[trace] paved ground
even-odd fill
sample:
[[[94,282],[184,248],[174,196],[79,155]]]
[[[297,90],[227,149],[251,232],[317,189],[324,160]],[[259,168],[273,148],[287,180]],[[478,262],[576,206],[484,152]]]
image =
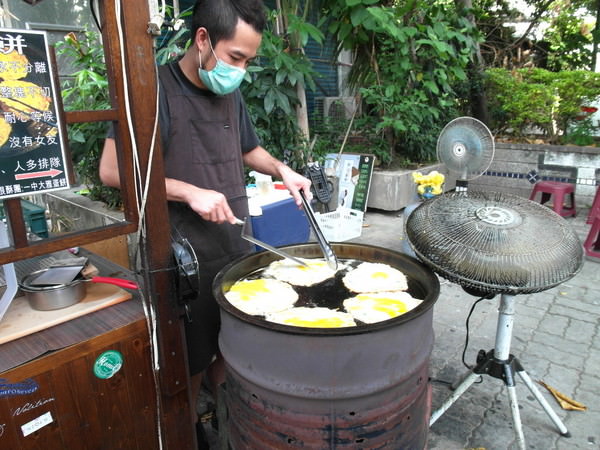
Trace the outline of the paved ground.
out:
[[[511,351],[519,360],[534,381],[541,380],[570,397],[586,405],[588,411],[564,411],[545,388],[540,387],[541,392],[573,436],[569,438],[561,437],[554,425],[524,384],[517,378],[517,393],[527,449],[600,449],[600,261],[587,259],[581,271],[575,277],[559,286],[536,294],[516,296],[516,312]],[[501,380],[485,375],[482,382],[472,385],[438,420],[430,429],[429,448],[433,450],[450,450],[483,448],[488,450],[517,448],[508,401],[507,391]],[[465,322],[470,309],[477,298],[467,294],[459,286],[442,279],[440,296],[434,308],[434,322],[435,342],[430,364],[433,392],[433,411],[452,393],[447,383],[454,383],[468,372],[461,359],[466,337]],[[353,240],[401,251],[407,250],[403,239],[403,214],[368,211],[365,220],[365,227],[360,238]],[[468,364],[474,364],[479,349],[490,350],[494,347],[497,317],[500,295],[491,300],[484,300],[477,305],[470,321],[469,343],[465,357]],[[585,222],[588,210],[580,210],[577,218],[566,219],[572,224],[583,242],[590,228]]]

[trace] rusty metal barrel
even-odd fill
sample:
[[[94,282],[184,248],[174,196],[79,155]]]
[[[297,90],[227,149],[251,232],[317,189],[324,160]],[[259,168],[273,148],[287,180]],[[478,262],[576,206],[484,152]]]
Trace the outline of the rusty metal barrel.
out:
[[[314,329],[276,324],[241,312],[228,303],[223,294],[232,284],[277,258],[267,253],[258,253],[234,262],[222,270],[215,280],[214,291],[221,308],[220,348],[226,363],[226,404],[228,411],[227,429],[231,449],[349,449],[366,448],[389,449],[420,449],[426,447],[431,406],[431,388],[428,380],[429,362],[434,340],[432,322],[434,304],[439,294],[439,280],[428,268],[409,256],[378,247],[355,244],[333,244],[338,258],[389,264],[407,274],[410,294],[424,302],[404,315],[383,322],[336,329]],[[319,247],[313,243],[285,247],[286,251],[298,257],[320,257]]]

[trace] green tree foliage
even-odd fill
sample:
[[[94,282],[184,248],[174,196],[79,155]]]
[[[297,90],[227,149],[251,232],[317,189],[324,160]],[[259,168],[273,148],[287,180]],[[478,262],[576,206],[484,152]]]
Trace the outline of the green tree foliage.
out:
[[[593,29],[594,17],[598,17],[600,3],[596,0],[525,0],[529,12],[526,16],[523,11],[516,9],[513,3],[507,0],[475,0],[473,10],[477,25],[484,37],[484,41],[481,45],[487,67],[521,68],[526,67],[539,67],[554,71],[565,70],[589,70],[593,67],[594,51],[592,44],[600,42],[600,29],[597,23]],[[517,35],[514,24],[519,22],[526,27]]]
[[[264,147],[275,156],[285,161],[295,169],[304,168],[306,161],[306,143],[298,126],[294,109],[300,102],[295,87],[299,82],[310,89],[315,89],[314,77],[316,76],[311,63],[303,53],[290,46],[290,41],[286,35],[280,36],[274,33],[272,26],[264,32],[257,59],[248,67],[247,82],[242,84],[241,90],[250,114]],[[309,37],[319,43],[323,41],[323,33],[314,26],[301,20],[300,17],[290,14],[287,18],[289,25],[288,31],[295,33],[299,42],[306,44]],[[274,24],[277,15],[272,11],[270,24]]]
[[[163,65],[175,60],[182,56],[191,43],[190,38],[190,31],[185,24],[185,19],[190,20],[192,13],[192,7],[181,12],[177,17],[173,16],[174,12],[173,8],[167,7],[165,22],[168,25],[162,31],[161,36],[156,39],[156,51],[155,58],[158,65]]]
[[[555,15],[549,21],[549,29],[545,32],[544,40],[548,42],[547,68],[552,71],[569,70],[589,70],[592,65],[592,45],[593,39],[591,27],[585,21],[585,17],[588,12],[579,2],[560,1],[556,3],[554,10]]]
[[[496,68],[487,70],[487,88],[491,100],[490,107],[494,121],[492,125],[494,132],[503,134],[510,133],[516,136],[525,136],[535,131],[541,131],[552,142],[558,143],[575,142],[571,137],[578,137],[579,143],[591,144],[593,140],[591,134],[593,130],[588,118],[582,107],[600,99],[600,74],[587,71],[570,71],[552,72],[542,69],[521,69],[513,71]]]
[[[491,67],[504,67],[511,68],[515,66],[521,66],[525,60],[530,61],[522,53],[521,43],[515,35],[515,28],[509,24],[522,19],[522,13],[511,5],[508,0],[478,0],[473,2],[473,12],[477,27],[483,37],[480,47],[486,66]]]
[[[434,160],[437,134],[446,123],[457,115],[460,102],[456,93],[457,84],[466,81],[466,68],[471,58],[477,34],[468,19],[457,14],[453,3],[445,1],[430,2],[415,0],[387,6],[373,0],[338,0],[325,2],[325,13],[330,17],[329,28],[343,48],[355,50],[356,60],[350,76],[351,84],[358,89],[369,112],[379,119],[375,131],[383,133],[388,144],[386,151],[377,155],[382,162],[388,163],[397,157],[415,162],[424,162]]]

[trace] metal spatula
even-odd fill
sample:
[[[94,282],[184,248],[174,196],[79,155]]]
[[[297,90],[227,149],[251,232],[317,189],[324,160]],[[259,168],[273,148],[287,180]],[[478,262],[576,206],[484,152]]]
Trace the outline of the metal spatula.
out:
[[[82,271],[88,262],[87,256],[80,258],[73,258],[73,261],[56,261],[30,283],[32,285],[40,286],[63,285],[71,283]]]
[[[248,217],[243,220],[236,218],[236,225],[242,226],[242,230],[241,234],[242,238],[248,241],[266,249],[266,250],[293,261],[303,266],[308,267],[306,263],[300,259],[293,256],[279,249],[257,239],[248,232],[248,225],[247,227]]]

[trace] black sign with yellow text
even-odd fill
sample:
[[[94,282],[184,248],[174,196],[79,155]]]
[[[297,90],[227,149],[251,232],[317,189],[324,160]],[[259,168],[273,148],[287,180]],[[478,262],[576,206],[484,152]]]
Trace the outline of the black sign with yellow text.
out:
[[[0,29],[0,198],[16,197],[69,188],[63,147],[56,105],[57,90],[54,81],[53,68],[50,63],[46,33],[37,31],[12,29]]]

